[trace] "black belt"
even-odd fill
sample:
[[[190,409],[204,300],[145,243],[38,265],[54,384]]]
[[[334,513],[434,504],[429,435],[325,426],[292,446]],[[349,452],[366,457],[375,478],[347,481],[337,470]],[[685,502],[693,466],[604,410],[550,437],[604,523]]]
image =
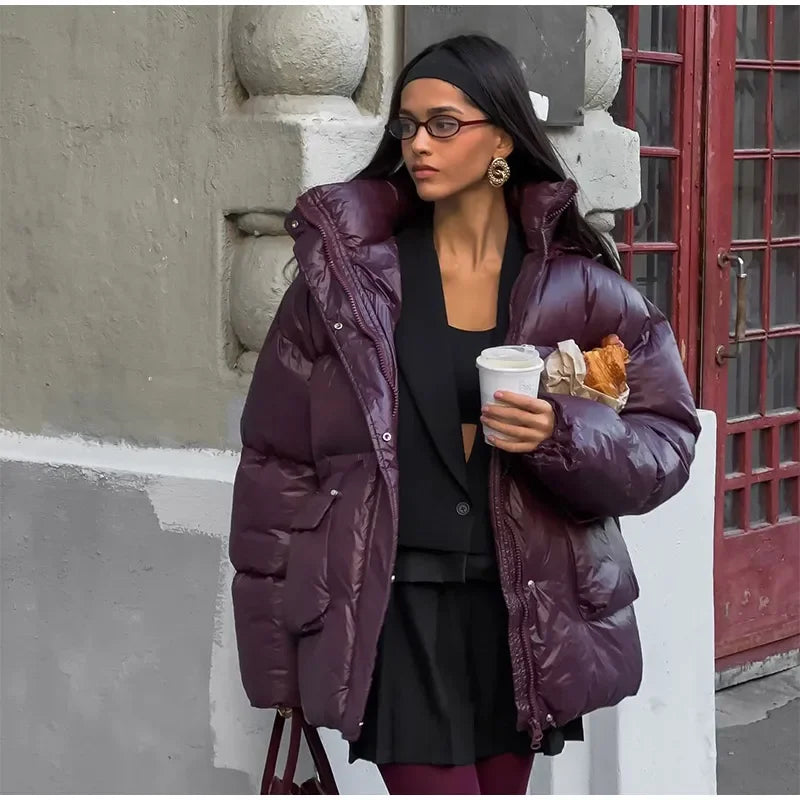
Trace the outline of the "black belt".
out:
[[[463,583],[469,581],[499,581],[499,576],[495,556],[491,554],[478,554],[399,548],[395,564],[394,577],[395,582],[412,583]]]

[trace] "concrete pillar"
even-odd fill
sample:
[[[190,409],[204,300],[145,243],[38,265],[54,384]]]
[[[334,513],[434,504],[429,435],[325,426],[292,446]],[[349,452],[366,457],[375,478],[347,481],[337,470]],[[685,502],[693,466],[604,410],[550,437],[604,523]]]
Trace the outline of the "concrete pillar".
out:
[[[614,20],[606,7],[586,6],[586,40],[584,110],[584,126],[555,130],[550,137],[568,169],[575,177],[580,187],[579,205],[591,223],[604,234],[613,229],[615,210],[634,207],[640,199],[639,137],[637,133],[614,123],[608,111],[617,93],[621,77],[622,59],[619,33]]]
[[[230,281],[230,321],[238,343],[238,352],[233,359],[241,372],[252,372],[256,357],[287,284],[284,269],[292,256],[291,239],[284,235],[282,221],[298,194],[315,185],[347,179],[364,165],[365,155],[373,152],[382,132],[383,114],[394,75],[395,38],[394,9],[359,6],[251,6],[235,8],[231,17],[230,48],[243,99],[233,113],[274,124],[274,148],[286,157],[276,160],[263,200],[264,208],[246,208],[227,216],[234,226]]]

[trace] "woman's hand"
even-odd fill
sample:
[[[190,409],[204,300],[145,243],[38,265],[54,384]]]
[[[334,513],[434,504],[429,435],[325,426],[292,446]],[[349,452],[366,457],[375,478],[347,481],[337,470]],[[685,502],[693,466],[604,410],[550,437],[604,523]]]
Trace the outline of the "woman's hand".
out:
[[[509,405],[486,404],[482,409],[481,422],[491,429],[513,438],[509,440],[488,436],[492,444],[500,449],[514,453],[528,453],[533,451],[544,441],[551,437],[554,429],[555,417],[552,406],[546,401],[525,395],[504,391],[494,393],[494,398]]]

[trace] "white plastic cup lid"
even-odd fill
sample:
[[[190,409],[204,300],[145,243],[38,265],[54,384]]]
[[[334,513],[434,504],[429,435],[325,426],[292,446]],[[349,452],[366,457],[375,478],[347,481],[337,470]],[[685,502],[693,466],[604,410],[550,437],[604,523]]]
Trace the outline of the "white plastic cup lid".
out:
[[[484,349],[476,361],[477,366],[486,369],[515,370],[529,370],[543,367],[543,362],[534,345],[524,345],[508,345]]]

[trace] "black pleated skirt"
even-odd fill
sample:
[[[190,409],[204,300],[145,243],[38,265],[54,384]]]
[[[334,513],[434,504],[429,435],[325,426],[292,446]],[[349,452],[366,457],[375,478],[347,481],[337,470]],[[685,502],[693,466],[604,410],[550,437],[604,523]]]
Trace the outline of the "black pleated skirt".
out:
[[[350,763],[360,758],[376,763],[451,765],[465,765],[503,753],[528,753],[532,744],[528,733],[516,731],[516,713],[508,639],[508,615],[500,587],[497,581],[471,580],[459,583],[394,583],[379,646],[361,737],[350,748]],[[581,719],[561,729],[547,731],[540,751],[551,755],[561,751],[565,739],[583,739]]]

